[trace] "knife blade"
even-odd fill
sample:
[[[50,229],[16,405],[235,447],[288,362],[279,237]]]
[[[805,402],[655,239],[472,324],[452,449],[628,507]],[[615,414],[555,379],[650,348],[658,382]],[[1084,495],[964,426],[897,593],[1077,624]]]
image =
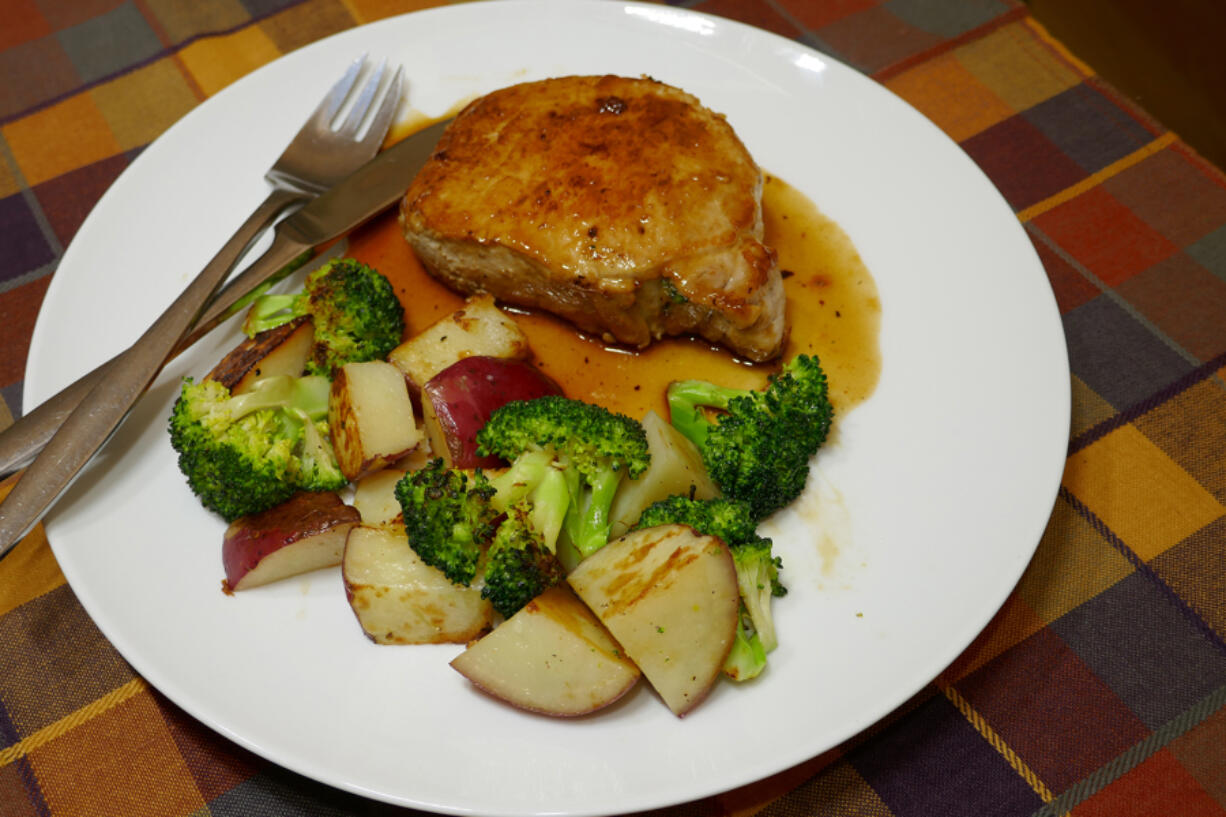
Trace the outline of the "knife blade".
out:
[[[77,405],[67,410],[61,423],[0,505],[0,556],[4,555],[42,518],[116,429],[168,359],[206,334],[240,301],[298,255],[347,234],[394,204],[432,153],[449,120],[440,121],[383,151],[355,172],[277,225],[272,243],[265,253],[218,292],[226,270],[207,267],[146,332],[127,350],[92,373],[93,381],[88,389],[71,386],[60,393],[80,397]]]

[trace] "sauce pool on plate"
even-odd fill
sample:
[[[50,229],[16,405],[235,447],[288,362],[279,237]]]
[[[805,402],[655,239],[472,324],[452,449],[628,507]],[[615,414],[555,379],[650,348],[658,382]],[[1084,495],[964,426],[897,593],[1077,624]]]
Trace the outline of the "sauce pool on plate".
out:
[[[768,176],[762,193],[766,243],[776,250],[787,296],[790,336],[783,359],[802,353],[817,354],[826,371],[836,412],[843,413],[872,395],[880,372],[878,337],[881,309],[874,280],[847,235],[803,194],[776,177]],[[535,350],[536,365],[559,383],[567,394],[640,419],[650,409],[668,418],[664,393],[670,381],[692,377],[741,388],[760,388],[777,365],[752,365],[705,341],[686,338],[661,340],[642,352],[616,347],[578,332],[568,324],[543,313],[511,311]],[[416,333],[461,307],[464,298],[431,278],[410,250],[392,211],[352,234],[348,254],[382,272],[391,281],[405,307],[408,333]]]

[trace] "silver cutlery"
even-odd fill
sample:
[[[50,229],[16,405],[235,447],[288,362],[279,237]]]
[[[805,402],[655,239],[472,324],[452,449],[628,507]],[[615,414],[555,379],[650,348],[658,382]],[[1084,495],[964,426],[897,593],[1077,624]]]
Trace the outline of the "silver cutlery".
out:
[[[352,62],[339,80],[333,85],[286,148],[264,175],[273,188],[205,269],[228,272],[279,214],[314,197],[336,184],[376,154],[388,131],[401,98],[402,80],[400,68],[385,82],[388,73],[386,63],[373,68],[365,56]],[[101,379],[113,360],[99,366],[25,414],[0,433],[0,477],[29,465],[69,414]],[[225,311],[210,307],[197,323],[197,331],[183,341],[169,354],[172,358],[226,317]],[[361,126],[369,119],[364,134]],[[342,110],[352,96],[348,110]],[[364,73],[364,81],[354,89]]]

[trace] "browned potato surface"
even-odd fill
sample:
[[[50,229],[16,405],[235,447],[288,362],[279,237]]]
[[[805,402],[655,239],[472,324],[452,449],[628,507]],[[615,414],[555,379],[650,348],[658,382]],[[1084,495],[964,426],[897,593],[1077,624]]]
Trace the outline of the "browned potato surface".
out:
[[[481,597],[479,588],[454,585],[439,571],[421,561],[408,544],[403,524],[374,525],[362,524],[351,530],[345,547],[342,569],[347,598],[363,630],[370,639],[379,644],[464,643],[488,631],[493,619],[492,607]]]
[[[403,457],[421,441],[422,437],[414,416],[412,404],[403,375],[396,367],[382,360],[346,364],[338,370],[332,383],[329,405],[329,422],[334,449],[340,469],[350,481],[355,481]]]
[[[233,394],[240,394],[250,390],[258,380],[273,376],[285,375],[296,377],[303,374],[314,341],[314,328],[309,318],[302,317],[244,340],[221,360],[205,378],[224,384]]]
[[[450,665],[489,694],[522,709],[553,716],[567,717],[591,713],[618,700],[634,686],[641,673],[586,606],[566,586],[556,586],[546,591],[453,660]]]
[[[617,640],[672,711],[682,717],[705,698],[718,678],[733,643],[740,604],[734,562],[727,547],[719,538],[697,535],[689,526],[671,525],[638,530],[616,539],[580,563],[567,578],[571,586]]]

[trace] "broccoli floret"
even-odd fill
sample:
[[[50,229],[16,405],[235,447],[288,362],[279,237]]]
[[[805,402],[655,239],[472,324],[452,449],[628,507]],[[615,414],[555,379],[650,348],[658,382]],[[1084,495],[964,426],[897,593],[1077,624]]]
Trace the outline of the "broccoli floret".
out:
[[[707,500],[698,500],[683,496],[673,496],[650,505],[640,516],[635,528],[645,528],[668,524],[685,524],[701,534],[719,537],[729,547],[735,564],[741,607],[736,640],[724,668],[725,673],[736,680],[746,680],[759,674],[766,665],[766,654],[776,649],[777,639],[770,599],[787,593],[779,578],[782,560],[772,555],[773,541],[757,534],[755,514],[748,503],[721,497]]]
[[[564,579],[566,571],[557,555],[557,542],[577,487],[574,469],[568,473],[558,468],[546,452],[529,451],[519,457],[510,469],[492,479],[495,490],[491,505],[506,514],[489,549],[482,593],[502,616],[508,617],[533,598]]]
[[[693,527],[699,534],[717,536],[731,548],[760,540],[757,531],[757,522],[748,503],[721,497],[705,500],[692,499],[686,496],[675,495],[656,502],[644,509],[634,527],[643,528],[669,524],[682,524]]]
[[[480,468],[471,473],[446,468],[442,459],[434,459],[421,470],[404,475],[394,489],[403,512],[408,543],[423,561],[442,571],[453,583],[470,587],[480,577],[481,593],[504,618],[510,616],[537,595],[563,579],[565,572],[555,554],[555,546],[570,500],[569,485],[562,472],[552,466],[547,457],[530,454],[521,458],[516,467],[491,481]]]
[[[404,311],[390,282],[375,270],[353,259],[343,258],[331,261],[307,276],[303,291],[296,294],[274,294],[261,296],[254,301],[242,327],[249,337],[303,316],[309,316],[314,326],[314,343],[307,372],[331,377],[335,370],[346,363],[382,359],[401,342],[404,329]]]
[[[568,488],[569,501],[564,511],[563,531],[582,559],[607,544],[610,524],[609,513],[614,497],[623,477],[637,478],[651,462],[645,431],[638,421],[598,406],[559,396],[547,396],[528,401],[511,401],[494,412],[477,436],[480,453],[497,455],[511,463],[511,468],[493,483],[512,504],[520,493],[529,493],[537,487],[537,479],[557,471]]]
[[[566,575],[562,565],[538,528],[534,525],[530,508],[518,504],[509,510],[505,519],[499,526],[489,548],[481,596],[489,599],[495,610],[505,617],[509,617],[547,589],[561,582]]]
[[[563,580],[565,571],[557,549],[564,532],[575,542],[584,542],[590,553],[608,541],[608,510],[623,473],[640,474],[648,464],[646,437],[638,423],[599,407],[566,398],[549,397],[507,404],[495,412],[477,437],[485,453],[495,453],[511,462],[507,469],[490,477],[479,469],[470,474],[444,467],[443,460],[434,460],[420,471],[408,473],[397,483],[396,494],[404,513],[409,546],[426,562],[443,571],[452,582],[467,586],[480,583],[482,595],[506,618],[545,590]]]
[[[326,419],[328,380],[315,376],[297,378],[278,376],[261,381],[253,391],[233,396],[225,386],[215,381],[184,381],[169,421],[171,444],[178,454],[178,464],[190,487],[204,505],[229,520],[267,509],[287,500],[294,492],[338,490],[347,483],[333,456]]]
[[[725,496],[748,502],[758,520],[791,503],[804,489],[811,458],[827,438],[833,415],[824,372],[815,356],[799,355],[788,361],[763,390],[740,390],[696,380],[675,381],[667,390],[672,425],[697,445],[709,474]]]
[[[781,558],[772,556],[772,542],[768,539],[759,538],[753,541],[741,543],[731,547],[736,569],[739,591],[755,633],[767,653],[775,649],[778,642],[771,607],[771,598],[785,595],[787,591],[779,579],[779,570],[782,565]]]
[[[404,513],[405,528],[411,547],[424,562],[440,570],[452,583],[469,585],[476,575],[479,562],[495,531],[499,514],[489,503],[495,491],[480,469],[471,474],[446,468],[442,458],[433,460],[420,470],[408,473],[396,483],[395,495]]]

